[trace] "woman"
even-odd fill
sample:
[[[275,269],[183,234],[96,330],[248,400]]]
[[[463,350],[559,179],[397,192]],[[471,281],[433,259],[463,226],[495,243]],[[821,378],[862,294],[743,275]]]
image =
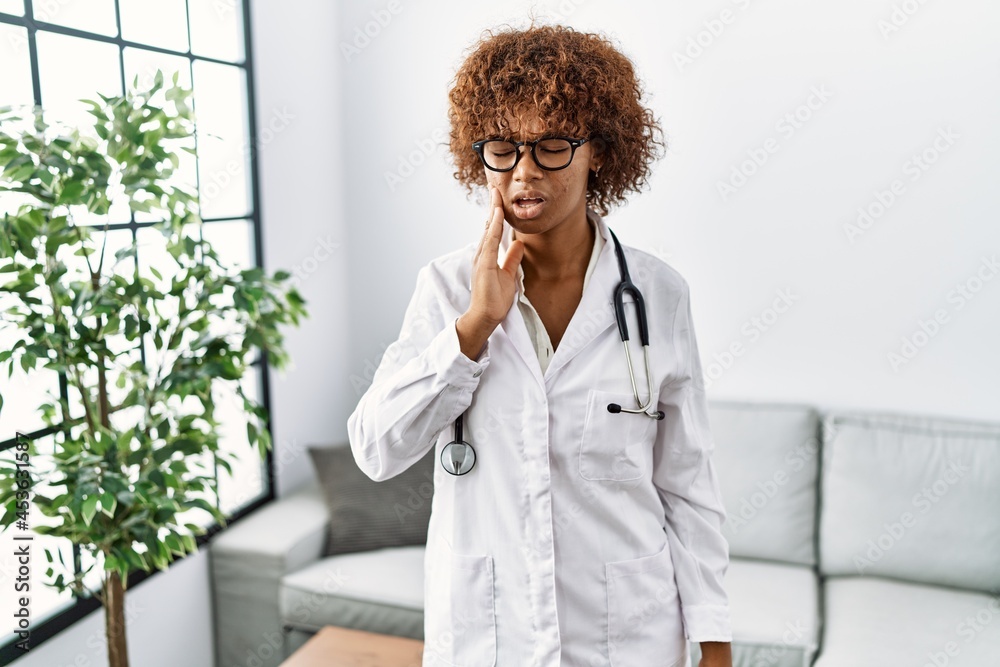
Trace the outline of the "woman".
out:
[[[690,664],[687,640],[701,643],[701,667],[731,667],[729,607],[723,584],[729,548],[720,531],[725,515],[710,454],[713,450],[687,283],[672,267],[651,254],[622,244],[630,275],[642,294],[649,317],[648,379],[632,293],[623,299],[636,384],[631,379],[611,302],[620,277],[615,241],[602,215],[644,184],[658,145],[652,113],[641,105],[639,87],[631,62],[603,38],[556,25],[487,33],[460,67],[450,93],[451,147],[461,184],[488,188],[491,208],[481,240],[436,258],[420,270],[399,338],[387,349],[370,387],[347,422],[356,463],[375,481],[394,477],[435,448],[435,485],[425,558],[425,665],[551,667],[559,666],[674,667]],[[465,448],[446,448],[453,440],[471,443],[475,457]]]

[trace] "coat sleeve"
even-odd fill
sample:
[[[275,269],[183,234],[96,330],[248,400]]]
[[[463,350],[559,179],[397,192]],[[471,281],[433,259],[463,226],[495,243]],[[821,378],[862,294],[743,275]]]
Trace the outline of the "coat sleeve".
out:
[[[679,374],[661,387],[659,407],[666,415],[658,423],[654,452],[653,480],[658,490],[665,513],[665,526],[681,604],[685,636],[695,642],[732,640],[730,612],[724,581],[729,561],[729,546],[720,530],[727,517],[711,456],[714,449],[709,423],[702,371],[691,313],[689,285],[684,281],[674,315],[673,346],[678,355]]]
[[[444,300],[434,272],[429,264],[419,271],[414,292],[405,314],[399,337],[385,350],[371,384],[348,419],[348,435],[355,461],[365,474],[375,481],[382,481],[398,475],[421,459],[433,445],[443,429],[451,427],[458,416],[466,410],[489,362],[489,341],[481,351],[476,362],[461,352],[456,326],[460,312]]]

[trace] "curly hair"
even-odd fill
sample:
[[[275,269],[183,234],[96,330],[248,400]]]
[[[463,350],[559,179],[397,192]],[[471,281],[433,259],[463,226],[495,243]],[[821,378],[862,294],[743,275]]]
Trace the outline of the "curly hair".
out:
[[[550,132],[593,140],[595,149],[605,148],[599,175],[589,172],[586,203],[601,215],[608,215],[609,205],[624,204],[627,192],[639,192],[646,185],[652,162],[661,156],[656,147],[666,147],[656,136],[663,134],[651,110],[642,105],[642,89],[631,61],[604,37],[594,33],[582,33],[564,25],[532,25],[525,29],[485,30],[457,72],[449,92],[450,150],[457,169],[453,174],[470,196],[475,185],[485,187],[487,183],[483,165],[470,145],[475,141],[494,136],[510,136],[505,111],[523,125],[524,119],[534,111],[549,124]]]

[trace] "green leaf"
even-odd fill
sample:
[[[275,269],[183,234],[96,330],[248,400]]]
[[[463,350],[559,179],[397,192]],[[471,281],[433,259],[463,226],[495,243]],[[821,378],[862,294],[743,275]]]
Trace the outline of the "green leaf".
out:
[[[266,454],[271,446],[271,439],[269,430],[265,429],[260,432],[258,443],[260,456],[262,460],[266,458]]]
[[[168,533],[164,539],[165,545],[173,554],[182,555],[185,553],[184,547],[181,541],[175,533]]]
[[[96,508],[98,500],[98,495],[90,495],[84,500],[82,508],[82,517],[86,525],[89,526],[96,512]]]
[[[148,570],[149,567],[144,559],[142,554],[138,553],[130,546],[123,549],[123,554],[128,565],[132,566],[133,569],[141,569]]]
[[[114,512],[117,506],[117,500],[112,492],[106,491],[101,496],[101,511],[109,517],[114,518]]]
[[[109,571],[119,569],[119,559],[115,555],[111,554],[106,554],[104,561],[104,570]]]
[[[83,192],[85,186],[83,181],[68,181],[63,187],[56,204],[70,204],[77,203],[78,199]]]

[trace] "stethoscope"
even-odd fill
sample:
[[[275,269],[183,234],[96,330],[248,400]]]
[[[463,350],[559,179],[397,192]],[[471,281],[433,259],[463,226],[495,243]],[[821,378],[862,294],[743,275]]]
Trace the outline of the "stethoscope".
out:
[[[627,409],[616,403],[610,403],[607,407],[609,412],[615,414],[621,413],[642,414],[661,421],[664,417],[663,411],[648,412],[648,408],[653,401],[652,377],[650,373],[648,349],[649,343],[648,329],[644,301],[639,289],[631,282],[626,261],[620,244],[613,231],[609,228],[615,247],[621,280],[614,292],[614,306],[617,324],[623,344],[628,365],[630,378],[637,405],[642,406],[635,409]],[[636,303],[640,337],[644,353],[649,398],[644,405],[639,398],[628,343],[629,337],[625,314],[623,296],[627,290],[633,294]],[[462,475],[468,473],[474,467],[476,460],[475,450],[470,443],[463,441],[463,415],[459,415],[455,422],[455,440],[444,447],[441,454],[441,463],[445,470],[452,475]]]

